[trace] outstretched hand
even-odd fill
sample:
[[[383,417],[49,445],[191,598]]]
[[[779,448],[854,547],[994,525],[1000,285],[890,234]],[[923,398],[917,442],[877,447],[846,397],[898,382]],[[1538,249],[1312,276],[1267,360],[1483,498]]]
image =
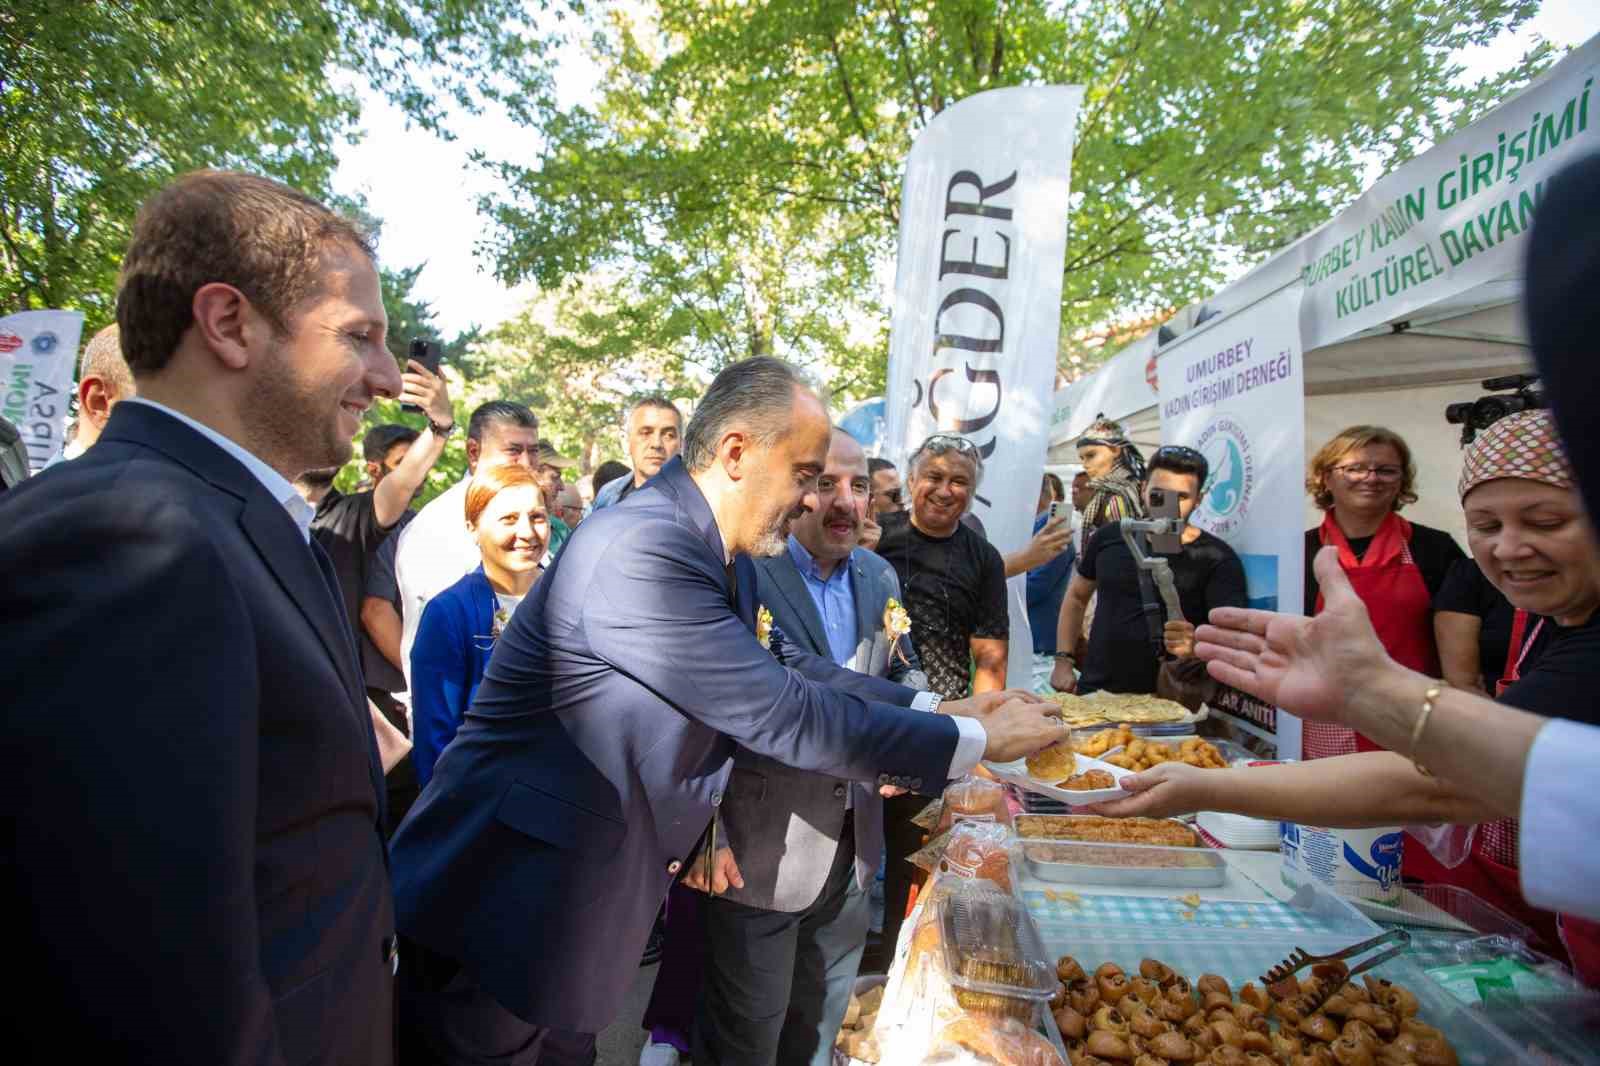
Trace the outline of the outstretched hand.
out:
[[[1206,808],[1205,787],[1206,775],[1220,772],[1177,762],[1165,762],[1140,773],[1127,775],[1120,779],[1119,785],[1129,796],[1081,806],[1076,811],[1112,817],[1167,817],[1195,812]]]
[[[1019,700],[1023,702],[1035,704],[1046,704],[1052,702],[1030,692],[1016,688],[975,694],[962,700],[948,700],[941,703],[939,709],[941,713],[983,719],[1006,703]]]
[[[1210,624],[1198,627],[1195,653],[1207,662],[1208,671],[1215,680],[1311,720],[1345,722],[1360,683],[1393,664],[1377,637],[1365,607],[1355,593],[1339,563],[1337,550],[1330,547],[1320,551],[1313,562],[1325,605],[1321,613],[1312,618],[1237,608],[1217,608],[1210,613]]]

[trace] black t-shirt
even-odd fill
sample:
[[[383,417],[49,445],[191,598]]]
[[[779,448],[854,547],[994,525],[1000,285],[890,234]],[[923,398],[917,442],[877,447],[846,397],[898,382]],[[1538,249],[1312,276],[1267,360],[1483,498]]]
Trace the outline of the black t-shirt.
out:
[[[1101,689],[1118,693],[1155,693],[1159,664],[1158,655],[1144,611],[1137,566],[1121,536],[1120,524],[1110,523],[1095,530],[1078,565],[1079,574],[1096,583],[1096,605],[1078,691],[1085,694]],[[1177,555],[1165,556],[1170,562],[1185,619],[1195,626],[1204,623],[1211,609],[1223,606],[1245,607],[1249,604],[1243,566],[1234,550],[1218,537],[1203,531]]]
[[[408,509],[371,557],[364,596],[381,599],[391,603],[398,614],[403,610],[395,569],[395,563],[400,532],[416,514]],[[405,675],[379,651],[358,619],[363,667],[367,685],[391,693],[406,692]]]
[[[1584,624],[1568,628],[1547,619],[1543,627],[1552,634],[1531,668],[1524,662],[1522,679],[1508,688],[1498,701],[1527,711],[1548,717],[1566,718],[1592,725],[1600,725],[1600,707],[1595,698],[1600,689],[1600,610]]]
[[[351,629],[359,643],[366,640],[360,620],[361,602],[365,594],[371,558],[386,536],[399,527],[401,521],[390,527],[381,526],[377,519],[372,490],[345,495],[331,489],[318,506],[311,525],[312,537],[328,553],[339,582],[341,594]],[[364,650],[363,661],[369,657]]]
[[[1481,621],[1479,641],[1480,664],[1487,691],[1493,692],[1495,682],[1503,677],[1510,647],[1515,610],[1503,594],[1485,578],[1475,560],[1466,556],[1452,565],[1442,586],[1433,598],[1433,609],[1475,616]],[[1525,675],[1556,631],[1548,620],[1540,629],[1522,664],[1522,671]],[[1528,633],[1532,632],[1538,616],[1530,616]]]
[[[1413,560],[1420,572],[1430,599],[1436,597],[1452,566],[1467,555],[1448,532],[1412,522],[1409,547]],[[1319,526],[1307,531],[1305,539],[1305,591],[1304,614],[1314,615],[1319,589],[1313,567],[1314,556],[1322,549]],[[1363,558],[1374,537],[1346,538],[1357,559]]]
[[[952,535],[942,538],[928,536],[911,525],[908,511],[881,515],[882,534],[876,552],[890,563],[899,578],[906,608],[912,620],[912,639],[933,690],[952,700],[967,697],[971,681],[970,638],[1008,640],[1009,624],[1003,560],[997,549],[965,525],[958,525]]]

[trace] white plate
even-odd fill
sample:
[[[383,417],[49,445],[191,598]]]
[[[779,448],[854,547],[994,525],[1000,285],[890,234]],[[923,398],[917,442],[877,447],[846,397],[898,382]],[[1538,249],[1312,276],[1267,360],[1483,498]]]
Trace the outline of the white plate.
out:
[[[1054,798],[1072,806],[1079,806],[1126,797],[1130,795],[1119,787],[1082,791],[1076,791],[1059,788],[1054,783],[1039,780],[1028,773],[1025,759],[1008,763],[983,763],[996,778],[1029,791]],[[1106,770],[1118,782],[1132,772],[1081,754],[1075,754],[1075,772],[1081,774],[1090,769]]]

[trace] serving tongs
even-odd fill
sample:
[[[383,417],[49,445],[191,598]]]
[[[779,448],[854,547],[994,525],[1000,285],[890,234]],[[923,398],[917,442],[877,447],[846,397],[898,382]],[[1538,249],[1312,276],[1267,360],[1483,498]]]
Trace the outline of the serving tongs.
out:
[[[1335,953],[1327,955],[1312,955],[1299,948],[1259,978],[1275,1001],[1295,1001],[1301,1013],[1309,1015],[1318,1009],[1353,977],[1395,958],[1407,949],[1412,938],[1409,932],[1403,929],[1394,929]],[[1314,982],[1312,989],[1302,989],[1294,975],[1308,966],[1312,968]],[[1345,961],[1384,944],[1395,945],[1351,967]]]

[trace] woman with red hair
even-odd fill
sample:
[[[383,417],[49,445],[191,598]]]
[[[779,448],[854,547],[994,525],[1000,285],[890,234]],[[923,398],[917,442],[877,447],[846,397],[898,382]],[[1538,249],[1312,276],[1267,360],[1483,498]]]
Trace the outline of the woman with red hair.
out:
[[[438,757],[454,737],[480,683],[498,635],[542,572],[541,565],[551,533],[544,497],[533,473],[519,465],[500,465],[478,471],[465,492],[464,520],[480,551],[482,564],[426,604],[412,651],[412,701],[413,755],[419,786],[426,787]]]

